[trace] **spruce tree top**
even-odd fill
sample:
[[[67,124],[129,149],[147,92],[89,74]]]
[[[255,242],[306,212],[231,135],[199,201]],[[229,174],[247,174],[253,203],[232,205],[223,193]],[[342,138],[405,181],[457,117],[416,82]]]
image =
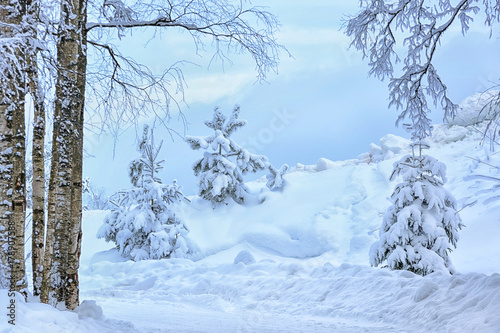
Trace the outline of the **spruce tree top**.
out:
[[[203,149],[208,149],[211,143],[215,150],[217,150],[217,145],[220,145],[222,149],[229,153],[231,144],[235,149],[236,144],[231,140],[229,138],[237,129],[247,124],[247,121],[238,119],[240,110],[240,106],[236,105],[233,110],[231,116],[226,123],[227,117],[222,113],[218,107],[214,109],[214,112],[212,120],[204,122],[206,126],[214,130],[215,131],[214,135],[200,137],[194,136],[187,136],[185,140],[194,150]]]

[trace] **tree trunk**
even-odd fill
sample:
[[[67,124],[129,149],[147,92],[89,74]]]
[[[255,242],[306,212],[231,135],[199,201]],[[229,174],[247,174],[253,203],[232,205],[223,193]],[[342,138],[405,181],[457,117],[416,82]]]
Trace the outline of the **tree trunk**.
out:
[[[34,104],[33,142],[32,149],[33,180],[32,191],[33,218],[32,227],[32,241],[33,295],[36,296],[40,295],[41,284],[43,268],[43,260],[45,225],[45,176],[44,155],[45,133],[45,111],[43,97],[38,86],[38,79],[36,53],[30,54],[29,63],[29,83],[30,91]]]
[[[13,260],[11,272],[11,290],[13,285],[15,290],[21,292],[27,297],[27,283],[25,267],[25,259],[24,242],[26,213],[25,186],[26,181],[25,172],[26,169],[25,160],[26,153],[25,148],[25,134],[24,89],[18,89],[16,108],[13,113],[12,123],[13,125],[13,142],[12,169],[13,173],[12,196],[13,207],[12,220],[15,230],[15,236],[13,250]],[[20,80],[17,84],[24,85],[24,73],[20,73]]]
[[[55,303],[64,302],[67,308],[74,309],[78,304],[78,272],[81,237],[81,185],[83,134],[83,111],[84,89],[85,82],[84,78],[86,62],[83,46],[83,42],[86,2],[82,0],[62,0],[61,5],[61,14],[57,47],[57,60],[59,69],[56,87],[55,120],[53,142],[53,157],[52,168],[57,167],[57,172],[51,172],[51,185],[49,189],[52,195],[49,199],[49,207],[48,235],[53,232],[53,238],[47,240],[47,250],[51,250],[48,243],[53,239],[52,269],[50,275],[50,295],[53,295]]]
[[[24,107],[25,89],[25,72],[26,66],[23,52],[26,48],[22,25],[22,17],[25,7],[25,1],[18,1],[0,0],[0,37],[3,41],[0,53],[1,64],[0,73],[0,155],[1,162],[0,169],[0,224],[1,233],[0,258],[2,285],[6,284],[6,279],[10,279],[10,289],[26,294],[27,288],[25,271],[24,244],[25,209],[25,159]]]
[[[75,137],[73,149],[73,183],[71,209],[71,223],[68,258],[68,279],[67,288],[66,307],[72,310],[79,305],[79,288],[78,271],[81,251],[82,229],[82,200],[83,156],[83,137],[84,109],[87,59],[86,46],[86,33],[85,29],[87,12],[87,0],[79,0],[78,3],[80,11],[79,13],[81,18],[79,21],[78,31],[81,32],[77,58],[78,59],[77,76],[77,80],[76,87],[78,100],[74,102],[78,107],[76,111],[75,123]]]
[[[66,296],[66,307],[71,310],[75,309],[79,304],[79,289],[78,270],[81,251],[82,227],[82,152],[79,148],[83,146],[83,114],[81,114],[75,121],[75,134],[76,136],[73,149],[73,185],[71,197],[71,222],[69,238],[68,257]]]
[[[45,244],[43,262],[43,270],[42,283],[40,293],[40,298],[41,302],[47,304],[55,298],[51,291],[52,265],[54,242],[55,216],[56,203],[55,198],[55,181],[58,165],[58,155],[54,145],[54,140],[52,146],[51,167],[50,172],[47,205],[48,214],[46,230]],[[54,121],[53,138],[56,131],[57,123]],[[54,119],[59,117],[55,110],[54,115]]]
[[[12,164],[11,160],[12,154],[12,126],[11,122],[12,112],[8,110],[9,104],[6,100],[6,97],[0,89],[0,177],[0,264],[0,288],[10,288],[10,263],[12,248],[12,243],[9,242],[9,235],[13,230],[13,226],[10,225],[10,219],[12,203],[11,200],[11,184]]]
[[[33,296],[39,296],[42,282],[45,226],[45,169],[44,156],[45,134],[45,118],[44,95],[40,86],[38,72],[37,50],[32,42],[27,55],[29,91],[33,101],[34,109],[32,156],[33,177],[32,184],[32,205],[33,209],[32,218],[32,270],[33,292]],[[33,0],[28,0],[29,35],[33,41],[37,39],[37,23],[35,18],[39,9],[38,2]]]

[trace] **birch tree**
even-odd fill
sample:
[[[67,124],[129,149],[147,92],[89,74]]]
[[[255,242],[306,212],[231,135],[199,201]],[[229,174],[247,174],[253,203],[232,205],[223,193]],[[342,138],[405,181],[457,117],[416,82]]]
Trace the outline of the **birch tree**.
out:
[[[401,111],[397,119],[397,125],[406,119],[411,122],[412,135],[414,139],[420,139],[430,135],[431,130],[430,103],[444,110],[444,120],[454,117],[458,107],[450,98],[446,84],[439,74],[435,64],[436,54],[446,32],[454,26],[458,26],[464,35],[468,32],[470,25],[476,16],[482,15],[486,26],[491,28],[500,21],[500,0],[462,0],[458,1],[442,0],[438,1],[426,0],[418,1],[406,0],[402,1],[386,0],[367,0],[360,2],[361,10],[357,15],[348,19],[345,26],[345,33],[352,38],[351,46],[362,52],[364,58],[368,58],[370,69],[368,73],[382,80],[389,78],[389,107],[394,106]],[[406,49],[406,54],[401,54],[400,49],[401,45]],[[402,59],[401,69],[395,66]]]
[[[84,93],[86,57],[83,49],[85,45],[85,35],[83,34],[86,16],[86,1],[81,1],[62,0],[60,10],[60,19],[58,28],[57,55],[58,74],[56,88],[56,101],[54,111],[54,120],[51,175],[49,193],[49,203],[45,268],[41,301],[55,304],[64,302],[67,308],[74,309],[78,304],[78,282],[77,271],[80,251],[79,247],[81,236],[81,192],[79,196],[74,192],[81,191],[81,154],[83,143],[82,132]]]
[[[33,211],[32,226],[31,247],[33,291],[33,296],[39,296],[42,282],[45,224],[45,157],[44,153],[45,145],[45,136],[46,110],[44,101],[45,97],[45,93],[38,73],[39,69],[38,52],[42,46],[34,41],[38,39],[38,24],[37,15],[40,10],[38,1],[33,0],[29,0],[27,5],[28,23],[28,33],[30,37],[31,44],[27,56],[27,76],[29,92],[33,101],[34,114],[33,119],[32,154],[32,205]]]
[[[7,1],[1,0],[0,7],[0,83],[1,88],[0,93],[0,194],[2,199],[0,205],[1,256],[2,286],[27,294],[27,285],[24,261],[24,232],[25,210],[25,152],[24,109],[25,87],[25,59],[22,52],[26,47],[26,41],[22,19],[26,4],[24,1]]]

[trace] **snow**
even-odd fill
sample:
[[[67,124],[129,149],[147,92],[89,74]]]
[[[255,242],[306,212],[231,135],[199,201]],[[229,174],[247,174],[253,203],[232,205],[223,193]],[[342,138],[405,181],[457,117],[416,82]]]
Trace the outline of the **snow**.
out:
[[[500,158],[481,146],[482,134],[475,128],[465,126],[457,136],[457,125],[437,125],[429,142],[431,147],[426,153],[446,164],[448,181],[444,186],[456,199],[465,228],[460,231],[456,249],[449,255],[457,274],[432,273],[424,277],[409,272],[369,267],[369,247],[377,240],[384,213],[391,203],[387,200],[398,181],[389,182],[394,162],[412,151],[403,138],[384,136],[378,150],[373,143],[369,149],[372,153],[350,161],[330,161],[325,158],[311,166],[297,165],[284,175],[285,184],[281,191],[267,190],[265,177],[246,184],[249,190],[264,202],[241,205],[231,202],[214,209],[210,203],[197,197],[190,197],[191,203],[182,203],[179,213],[190,231],[189,236],[200,248],[195,257],[134,261],[121,258],[111,244],[95,237],[107,211],[88,211],[84,213],[80,279],[82,304],[76,311],[58,311],[31,298],[27,304],[17,297],[18,316],[15,329],[2,320],[0,332],[325,332],[500,332],[500,241],[500,200],[490,200],[499,193],[490,190],[496,183],[477,175],[499,176],[499,169],[477,162],[477,158],[498,167]],[[2,307],[10,300],[3,289],[0,298]]]
[[[498,110],[486,104],[499,96],[499,91],[491,90],[482,93],[478,93],[464,99],[459,105],[459,109],[457,112],[457,116],[448,122],[451,125],[467,126],[476,124],[486,120],[491,120]]]

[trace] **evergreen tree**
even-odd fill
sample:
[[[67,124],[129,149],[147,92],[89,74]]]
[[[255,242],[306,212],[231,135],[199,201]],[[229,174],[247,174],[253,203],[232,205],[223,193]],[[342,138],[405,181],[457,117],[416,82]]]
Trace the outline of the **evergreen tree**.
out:
[[[115,243],[121,255],[134,260],[157,259],[175,257],[185,257],[196,251],[196,246],[187,238],[188,230],[176,212],[177,204],[183,199],[187,200],[182,193],[180,186],[174,181],[172,185],[163,184],[157,174],[162,168],[161,164],[165,161],[157,161],[161,146],[155,146],[153,129],[148,137],[148,128],[145,126],[143,139],[139,145],[138,149],[142,157],[133,161],[130,165],[130,179],[134,187],[128,190],[117,193],[111,201],[115,206],[107,216],[97,235],[98,238],[104,238]]]
[[[270,172],[266,177],[268,181],[267,180],[266,186],[271,189],[278,189],[283,187],[285,182],[284,178],[283,177],[286,173],[288,171],[289,167],[287,164],[283,164],[279,169],[277,169],[271,165],[270,164],[268,168]]]
[[[421,275],[425,275],[437,271],[449,273],[454,273],[454,269],[450,260],[448,254],[456,245],[458,238],[458,231],[463,225],[456,209],[456,202],[453,196],[442,186],[446,182],[445,165],[429,155],[421,155],[422,143],[416,143],[421,152],[418,157],[413,154],[405,156],[399,161],[395,163],[391,180],[396,176],[401,175],[404,181],[397,185],[390,199],[392,204],[385,213],[380,233],[380,239],[371,246],[370,253],[370,265],[377,266],[386,260],[389,268],[396,270],[408,270]]]
[[[103,210],[109,208],[108,203],[108,198],[105,194],[105,189],[101,187],[101,188],[97,187],[91,180],[89,177],[83,179],[82,186],[82,190],[84,198],[83,201],[84,202],[83,209],[86,210]]]
[[[272,167],[265,156],[250,153],[234,141],[231,136],[237,129],[245,125],[247,121],[238,119],[240,108],[236,104],[229,119],[217,108],[215,108],[212,121],[205,121],[205,125],[213,130],[214,134],[201,137],[187,136],[185,140],[192,148],[196,150],[201,148],[206,150],[202,158],[195,162],[193,168],[195,175],[199,177],[198,187],[199,186],[198,195],[212,203],[215,207],[217,204],[224,203],[228,197],[232,199],[239,204],[243,204],[248,193],[248,190],[243,181],[243,175],[250,172],[254,172]]]
[[[137,150],[141,153],[141,157],[132,160],[129,165],[129,175],[131,183],[135,187],[142,187],[144,184],[144,176],[149,180],[161,182],[155,175],[161,170],[163,169],[162,164],[165,160],[157,161],[158,155],[163,143],[162,140],[157,148],[154,142],[153,130],[151,130],[151,137],[149,133],[149,126],[144,124],[143,135],[140,142],[138,143]]]

